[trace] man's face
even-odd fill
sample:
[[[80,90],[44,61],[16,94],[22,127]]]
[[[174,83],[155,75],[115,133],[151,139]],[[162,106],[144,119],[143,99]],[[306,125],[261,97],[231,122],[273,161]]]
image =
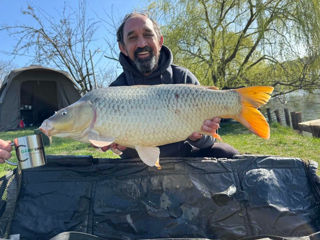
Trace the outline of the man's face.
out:
[[[124,44],[119,43],[119,45],[121,52],[130,58],[135,64],[139,71],[146,75],[150,74],[153,70],[157,67],[160,54],[160,50],[162,46],[163,42],[163,37],[158,38],[154,29],[153,23],[150,19],[145,16],[141,15],[136,15],[127,20],[124,26],[123,31]]]

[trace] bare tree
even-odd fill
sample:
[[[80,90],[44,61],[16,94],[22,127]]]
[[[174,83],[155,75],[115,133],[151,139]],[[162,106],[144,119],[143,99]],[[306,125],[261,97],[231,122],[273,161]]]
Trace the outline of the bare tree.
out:
[[[18,39],[13,52],[15,54],[21,54],[32,53],[35,62],[42,64],[54,65],[56,67],[69,73],[77,84],[83,93],[90,91],[97,86],[95,73],[94,69],[96,64],[101,58],[103,54],[101,50],[94,46],[94,38],[97,28],[98,22],[88,19],[86,15],[86,10],[85,1],[80,1],[78,9],[74,11],[64,6],[61,18],[57,20],[43,11],[37,10],[30,6],[22,13],[34,19],[34,24],[26,25],[26,24],[11,26],[2,26],[0,30],[7,30],[10,34]]]
[[[6,76],[7,75],[9,74],[11,69],[13,68],[13,64],[11,62],[5,61],[0,61],[0,85],[1,85],[3,81]]]

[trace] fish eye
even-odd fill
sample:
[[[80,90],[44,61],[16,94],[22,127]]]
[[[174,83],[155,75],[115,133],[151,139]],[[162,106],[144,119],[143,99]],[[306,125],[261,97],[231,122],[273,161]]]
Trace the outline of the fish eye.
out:
[[[67,115],[67,111],[64,111],[60,114],[63,116]]]

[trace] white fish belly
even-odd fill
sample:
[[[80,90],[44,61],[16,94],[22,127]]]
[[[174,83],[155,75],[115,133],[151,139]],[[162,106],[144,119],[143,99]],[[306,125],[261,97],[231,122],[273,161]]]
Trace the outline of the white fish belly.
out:
[[[115,138],[116,143],[126,146],[158,146],[184,140],[195,131],[200,132],[204,120],[217,116],[237,114],[240,110],[240,103],[238,94],[233,91],[219,91],[207,89],[203,87],[195,86],[191,87],[187,85],[163,85],[154,88],[142,87],[128,88],[124,91],[123,89],[112,87],[112,91],[107,91],[94,101],[97,113],[97,121],[94,128],[103,136]]]

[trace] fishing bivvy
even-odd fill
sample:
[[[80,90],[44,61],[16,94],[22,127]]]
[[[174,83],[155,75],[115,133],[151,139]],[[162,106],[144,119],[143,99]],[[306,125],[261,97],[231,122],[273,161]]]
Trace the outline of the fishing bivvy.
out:
[[[20,171],[16,169],[8,175],[2,178],[0,210],[0,239],[42,240],[121,239],[293,239],[320,239],[320,180],[316,174],[317,164],[312,161],[308,162],[297,158],[284,158],[269,156],[240,155],[233,159],[161,158],[162,170],[146,166],[138,159],[97,159],[90,156],[57,156],[49,155],[45,166]]]

